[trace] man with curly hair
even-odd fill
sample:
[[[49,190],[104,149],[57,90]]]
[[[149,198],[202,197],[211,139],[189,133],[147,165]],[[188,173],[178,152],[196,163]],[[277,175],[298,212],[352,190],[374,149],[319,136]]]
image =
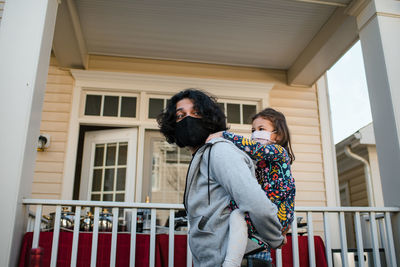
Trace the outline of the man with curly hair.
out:
[[[169,101],[165,110],[159,115],[157,119],[161,132],[169,143],[175,143],[179,146],[189,148],[193,155],[187,174],[185,191],[183,200],[190,224],[189,237],[189,243],[193,256],[194,265],[207,267],[221,266],[225,258],[228,241],[229,229],[230,201],[235,200],[241,212],[249,214],[261,240],[272,248],[280,247],[284,243],[284,238],[281,233],[281,225],[277,218],[277,208],[265,195],[254,176],[254,166],[250,158],[242,151],[230,142],[222,138],[215,138],[208,143],[204,143],[210,134],[227,129],[225,116],[214,99],[202,91],[194,89],[187,89],[174,95]],[[248,242],[249,250],[257,248],[255,242]]]

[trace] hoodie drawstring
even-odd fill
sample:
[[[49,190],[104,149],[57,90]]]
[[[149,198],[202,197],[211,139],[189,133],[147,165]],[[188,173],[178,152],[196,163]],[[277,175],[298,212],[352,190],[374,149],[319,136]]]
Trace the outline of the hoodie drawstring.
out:
[[[208,146],[211,148],[209,148],[208,157],[208,174],[207,172],[208,176],[208,205],[210,205],[210,155],[212,147],[212,144]]]
[[[209,143],[204,144],[206,145],[205,149],[207,149],[207,147],[210,147],[208,154],[208,164],[207,168],[208,168],[207,172],[208,178],[207,176],[208,182],[207,181],[208,191],[208,205],[210,205],[210,157],[211,149],[213,144]],[[183,202],[186,212],[188,209],[186,201],[186,196],[188,188],[186,187],[188,186],[187,184],[189,172],[192,162],[194,158],[194,154],[189,165],[186,176],[186,181],[184,193],[183,198]],[[203,157],[204,154],[203,153],[201,157]],[[196,152],[197,154],[197,151]]]

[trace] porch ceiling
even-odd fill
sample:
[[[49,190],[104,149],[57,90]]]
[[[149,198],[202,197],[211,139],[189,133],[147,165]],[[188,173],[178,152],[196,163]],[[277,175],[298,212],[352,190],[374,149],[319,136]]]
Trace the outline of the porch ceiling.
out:
[[[290,70],[295,65],[295,75],[307,66],[297,66],[296,61],[302,54],[340,7],[348,5],[351,0],[253,0],[249,1],[231,0],[167,0],[153,0],[149,1],[127,0],[67,0],[70,10],[72,6],[72,20],[76,31],[79,24],[77,39],[82,41],[75,46],[81,46],[80,53],[143,58],[162,59],[196,62]]]

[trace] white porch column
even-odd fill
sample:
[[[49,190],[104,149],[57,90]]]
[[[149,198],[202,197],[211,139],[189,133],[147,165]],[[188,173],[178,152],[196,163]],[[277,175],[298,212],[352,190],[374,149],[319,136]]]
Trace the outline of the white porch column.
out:
[[[39,133],[42,107],[47,76],[50,54],[58,4],[56,0],[6,0],[0,31],[0,124],[0,199],[2,215],[0,231],[0,266],[16,266],[21,242],[24,231],[25,210],[21,204],[21,199],[30,196],[31,192],[36,154],[36,145]]]
[[[327,74],[325,73],[316,83],[318,99],[318,106],[320,117],[321,138],[323,155],[324,173],[327,207],[336,207],[340,206],[340,202],[338,178],[336,156],[331,120],[331,111],[329,99],[329,92],[328,87]],[[339,233],[340,229],[338,223],[339,218],[338,214],[328,214],[329,221],[330,233]],[[331,248],[340,248],[340,237],[337,235],[331,235]]]
[[[357,17],[357,21],[365,65],[369,93],[378,155],[380,172],[384,202],[384,206],[400,206],[400,196],[399,192],[400,184],[400,173],[399,169],[400,163],[400,48],[400,1],[388,0],[372,0],[361,12]],[[399,237],[400,235],[400,218],[395,218],[393,227],[394,231],[394,236],[397,241],[397,255],[400,255]],[[399,261],[400,257],[396,256]]]

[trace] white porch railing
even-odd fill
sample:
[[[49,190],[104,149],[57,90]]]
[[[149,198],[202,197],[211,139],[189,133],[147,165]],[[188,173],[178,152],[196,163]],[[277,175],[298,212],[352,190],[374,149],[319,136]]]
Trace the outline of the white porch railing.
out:
[[[35,214],[28,221],[28,231],[33,231],[32,248],[37,248],[39,244],[39,234],[46,222],[42,218],[43,207],[50,206],[55,207],[51,259],[50,266],[56,266],[62,209],[62,207],[74,208],[73,239],[72,243],[71,266],[76,266],[77,261],[80,221],[83,207],[94,209],[92,236],[91,267],[96,264],[99,229],[99,220],[101,209],[105,208],[112,209],[111,251],[110,266],[115,266],[116,260],[116,250],[119,212],[119,208],[130,209],[130,266],[135,266],[135,251],[138,209],[151,209],[149,266],[155,266],[156,226],[157,210],[169,210],[169,219],[168,236],[169,240],[168,253],[168,267],[174,266],[174,241],[175,231],[174,227],[175,211],[184,210],[183,204],[175,204],[137,203],[115,202],[86,201],[25,199],[22,203],[29,206],[28,211],[33,207],[37,208]],[[313,214],[322,214],[327,265],[330,267],[334,265],[332,254],[332,243],[331,228],[332,224],[338,223],[340,231],[334,235],[340,235],[341,266],[349,266],[345,214],[351,214],[354,221],[354,229],[357,247],[357,253],[358,259],[364,259],[365,239],[371,239],[371,248],[373,256],[373,266],[382,266],[380,251],[384,251],[384,262],[386,266],[397,266],[391,222],[392,213],[400,213],[400,208],[396,207],[375,208],[371,207],[296,207],[296,213],[306,214],[307,222],[307,228],[306,233],[308,237],[309,266],[316,267],[314,243]],[[292,240],[293,266],[300,266],[299,258],[298,231],[297,223],[292,223]],[[282,267],[282,255],[281,250],[277,250],[276,257],[277,266]],[[186,266],[192,266],[192,257],[187,244],[187,255]],[[357,267],[366,266],[363,260],[359,260]],[[370,236],[366,236],[365,227],[369,227]],[[331,214],[336,214],[337,221],[332,221]]]

